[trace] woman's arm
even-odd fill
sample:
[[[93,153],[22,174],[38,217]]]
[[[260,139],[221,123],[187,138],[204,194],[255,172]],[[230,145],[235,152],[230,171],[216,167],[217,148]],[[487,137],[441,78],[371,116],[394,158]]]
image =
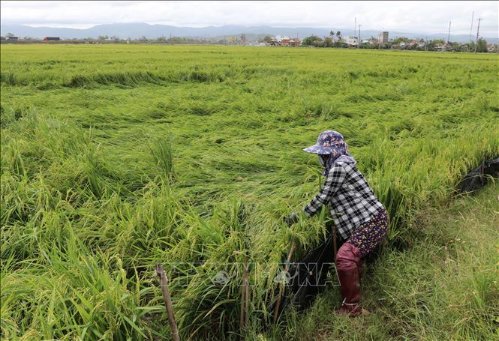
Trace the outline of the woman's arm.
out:
[[[304,209],[304,212],[309,216],[314,215],[323,205],[328,203],[331,198],[338,190],[340,188],[346,177],[346,172],[344,168],[340,165],[334,165],[329,172],[325,182],[321,190],[311,201]]]

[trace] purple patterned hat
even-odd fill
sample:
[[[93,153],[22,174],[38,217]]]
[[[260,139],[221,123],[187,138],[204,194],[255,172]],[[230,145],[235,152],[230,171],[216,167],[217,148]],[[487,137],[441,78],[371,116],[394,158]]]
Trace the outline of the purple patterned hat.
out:
[[[346,144],[342,135],[334,130],[328,130],[321,133],[318,138],[316,144],[302,150],[310,153],[326,155],[333,154],[346,154]]]

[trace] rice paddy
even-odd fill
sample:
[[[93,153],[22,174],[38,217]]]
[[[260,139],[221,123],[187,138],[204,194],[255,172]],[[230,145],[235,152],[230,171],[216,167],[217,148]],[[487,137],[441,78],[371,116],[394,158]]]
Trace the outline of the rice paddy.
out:
[[[1,337],[7,339],[150,339],[167,337],[170,333],[154,268],[162,262],[169,277],[173,303],[182,338],[205,339],[265,338],[264,324],[271,320],[268,308],[275,285],[273,279],[292,240],[297,240],[302,252],[324,238],[327,215],[301,221],[290,230],[281,217],[302,208],[318,190],[322,180],[317,159],[301,150],[314,143],[319,132],[332,128],[343,134],[361,170],[390,214],[391,226],[385,258],[415,247],[419,239],[414,229],[419,214],[432,207],[440,207],[453,200],[455,185],[465,173],[485,159],[499,155],[497,76],[498,55],[455,54],[299,48],[295,49],[204,46],[103,45],[1,45]],[[250,278],[249,322],[245,330],[240,328],[242,276],[248,263]],[[487,338],[490,332],[486,327],[456,333],[455,337]],[[407,287],[396,272],[372,277],[383,287],[383,278]],[[293,314],[281,318],[276,330],[294,327]],[[489,309],[489,300],[484,299],[469,309]],[[493,291],[488,277],[475,285]],[[213,280],[222,270],[229,280],[222,283]],[[387,304],[400,300],[396,291]],[[418,311],[406,318],[421,318]],[[409,267],[421,260],[410,258]]]

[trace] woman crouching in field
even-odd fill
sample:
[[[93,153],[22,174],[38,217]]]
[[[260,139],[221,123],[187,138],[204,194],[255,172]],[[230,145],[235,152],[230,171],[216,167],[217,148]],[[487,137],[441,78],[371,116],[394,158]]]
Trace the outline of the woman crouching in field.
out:
[[[310,153],[318,154],[320,162],[324,169],[325,182],[321,190],[304,209],[306,215],[311,216],[318,212],[323,205],[328,204],[335,228],[343,243],[337,253],[335,261],[341,288],[341,294],[343,299],[341,307],[337,311],[338,313],[356,316],[368,312],[361,308],[360,275],[362,260],[374,250],[384,239],[387,233],[388,220],[386,210],[376,197],[363,176],[356,167],[356,160],[347,152],[347,146],[342,135],[335,131],[328,130],[320,134],[316,144],[303,150]],[[293,213],[288,219],[290,223],[297,221],[297,215]]]

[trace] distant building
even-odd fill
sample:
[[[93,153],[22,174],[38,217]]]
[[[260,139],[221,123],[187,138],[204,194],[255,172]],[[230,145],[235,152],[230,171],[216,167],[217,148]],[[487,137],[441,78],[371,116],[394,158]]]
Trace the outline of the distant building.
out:
[[[416,48],[418,45],[418,41],[413,39],[414,40],[412,40],[408,43],[408,47],[411,48]]]
[[[384,44],[388,43],[389,36],[389,32],[385,31],[379,34],[378,40],[380,44]]]
[[[61,40],[60,37],[44,37],[43,41],[59,41]]]
[[[290,40],[290,38],[286,36],[284,38],[283,36],[279,42],[281,46],[289,46]]]
[[[350,46],[357,46],[358,44],[358,37],[352,36],[347,36],[345,39],[345,43]]]
[[[436,44],[434,48],[437,51],[445,51],[445,44],[438,43],[440,44]]]
[[[7,36],[7,41],[17,41],[20,39],[16,36]]]
[[[279,35],[275,36],[277,37],[271,39],[270,41],[270,45],[273,46],[288,46],[295,47],[300,46],[301,42],[300,39],[296,38],[290,38],[286,36],[283,37]]]
[[[293,38],[289,40],[289,46],[294,47],[300,46],[301,44],[301,43],[300,39],[296,38]]]

